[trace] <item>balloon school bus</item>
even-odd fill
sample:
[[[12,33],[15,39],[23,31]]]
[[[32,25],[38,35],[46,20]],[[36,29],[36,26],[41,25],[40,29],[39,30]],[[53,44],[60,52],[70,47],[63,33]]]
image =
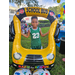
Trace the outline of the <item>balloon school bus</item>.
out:
[[[42,8],[36,7],[27,7],[25,8],[20,8],[20,9],[16,11],[16,13],[13,18],[13,21],[12,21],[10,29],[11,37],[10,41],[13,41],[12,57],[13,64],[12,65],[17,68],[30,69],[43,69],[41,68],[45,69],[49,69],[50,70],[54,65],[55,60],[56,56],[56,46],[55,42],[59,42],[59,39],[57,38],[59,31],[59,26],[57,22],[57,18],[55,16],[54,12],[50,10]],[[23,17],[27,17],[28,16],[38,16],[46,18],[50,21],[51,25],[50,27],[50,31],[48,37],[48,46],[46,48],[42,49],[27,49],[22,47],[21,44],[21,27],[20,22]],[[28,73],[27,75],[29,75]]]

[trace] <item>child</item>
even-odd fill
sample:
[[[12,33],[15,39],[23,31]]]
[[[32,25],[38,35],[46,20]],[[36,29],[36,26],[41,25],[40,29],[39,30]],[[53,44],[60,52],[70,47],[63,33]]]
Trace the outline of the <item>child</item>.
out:
[[[38,20],[39,19],[35,16],[34,15],[31,19],[32,28],[29,29],[27,35],[26,35],[22,33],[20,34],[27,38],[30,36],[31,33],[31,48],[34,49],[41,49],[41,44],[40,35],[43,37],[47,35],[48,33],[49,35],[49,30],[47,33],[43,34],[42,33],[41,29],[38,27],[37,27],[39,23]]]

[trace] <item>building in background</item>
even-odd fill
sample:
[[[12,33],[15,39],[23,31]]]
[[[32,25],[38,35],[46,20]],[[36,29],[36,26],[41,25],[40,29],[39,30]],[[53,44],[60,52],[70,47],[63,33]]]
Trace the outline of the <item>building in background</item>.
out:
[[[15,16],[16,11],[18,8],[17,7],[9,6],[9,25],[13,19],[14,14]]]

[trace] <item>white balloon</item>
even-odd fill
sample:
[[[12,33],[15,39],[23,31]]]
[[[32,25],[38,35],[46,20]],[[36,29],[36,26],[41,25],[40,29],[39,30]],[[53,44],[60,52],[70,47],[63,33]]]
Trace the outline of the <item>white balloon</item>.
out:
[[[45,70],[41,69],[36,69],[33,73],[33,75],[51,75],[49,71],[46,69]]]
[[[31,71],[28,69],[17,69],[14,74],[15,75],[32,75]]]

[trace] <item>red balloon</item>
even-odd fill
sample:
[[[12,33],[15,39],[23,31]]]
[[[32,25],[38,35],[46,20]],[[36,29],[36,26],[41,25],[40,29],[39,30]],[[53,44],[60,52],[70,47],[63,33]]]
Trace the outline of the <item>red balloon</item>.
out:
[[[65,15],[65,11],[64,9],[64,13]]]

